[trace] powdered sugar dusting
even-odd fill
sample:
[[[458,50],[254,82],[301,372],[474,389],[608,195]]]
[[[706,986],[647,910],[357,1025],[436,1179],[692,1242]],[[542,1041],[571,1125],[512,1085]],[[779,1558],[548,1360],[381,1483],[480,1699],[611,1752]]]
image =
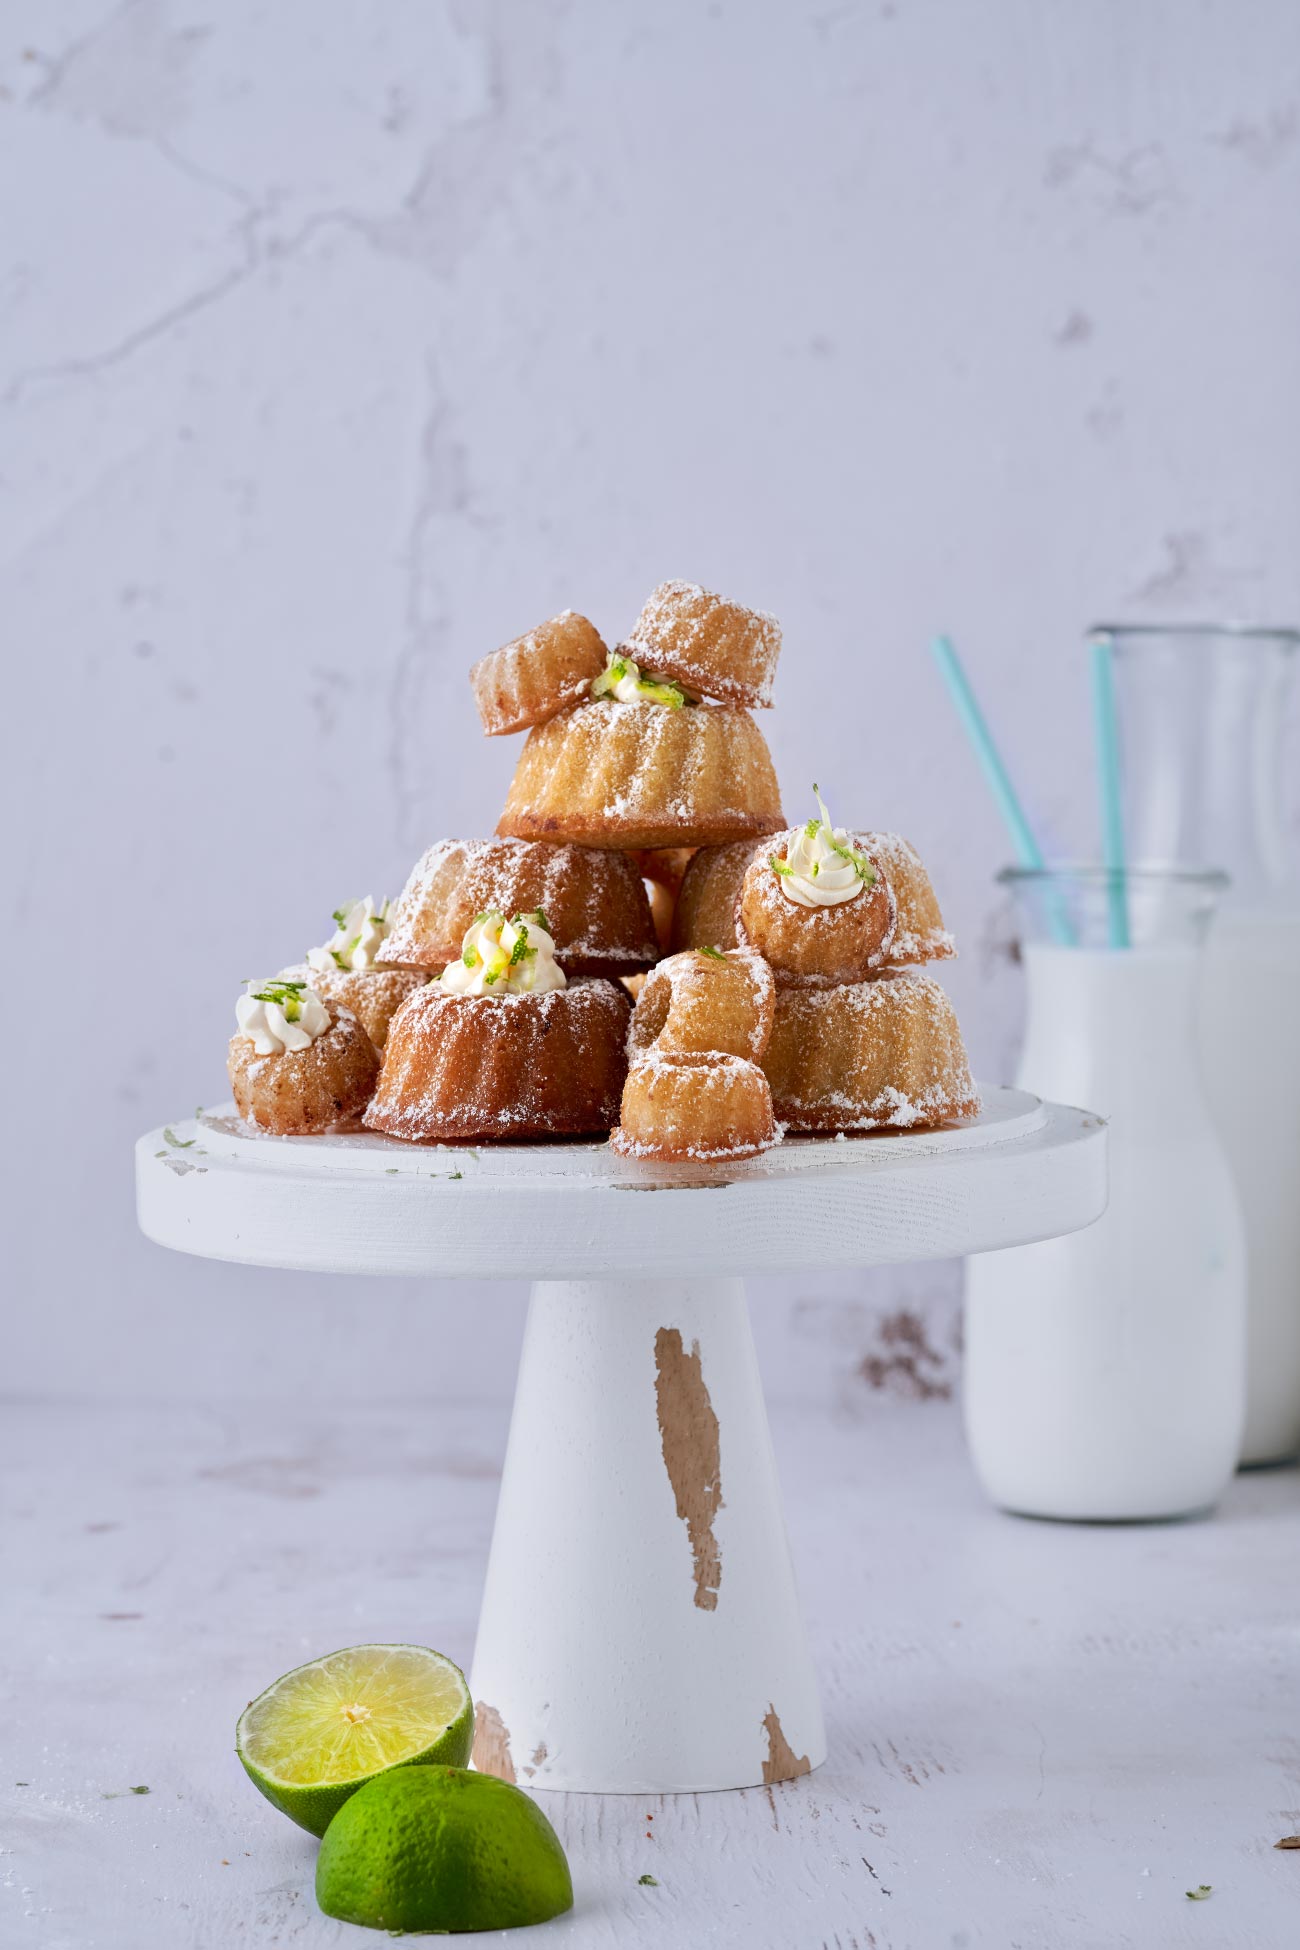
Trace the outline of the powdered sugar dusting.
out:
[[[955,937],[944,927],[940,908],[928,874],[916,849],[901,834],[885,831],[854,831],[851,842],[863,849],[881,868],[894,888],[899,908],[887,965],[897,967],[956,957]]]
[[[564,989],[486,997],[454,995],[434,984],[414,992],[392,1021],[380,1080],[365,1121],[370,1128],[417,1141],[481,1140],[604,1132],[614,1123],[626,1069],[625,1036],[631,1004],[623,988],[599,979],[577,978]]]
[[[976,1115],[979,1101],[952,1006],[939,984],[919,970],[902,968],[865,982],[832,989],[786,989],[778,992],[776,1021],[765,1063],[778,1115],[795,1130],[914,1128]]]
[[[752,706],[769,706],[774,675],[781,648],[781,628],[775,616],[732,603],[698,585],[677,579],[661,583],[647,600],[626,642],[630,654],[643,665],[706,695]]]
[[[592,700],[533,730],[524,746],[499,829],[526,839],[551,836],[589,843],[635,847],[707,844],[773,830],[783,825],[779,791],[768,747],[747,711],[726,705],[668,710],[655,704]]]
[[[613,851],[508,839],[476,840],[446,839],[429,848],[414,869],[394,909],[386,953],[392,960],[437,969],[460,954],[465,931],[479,913],[495,909],[509,916],[539,907],[546,913],[556,945],[556,958],[567,973],[633,973],[655,961],[658,951],[647,895],[633,863]]]
[[[486,734],[501,735],[542,723],[583,695],[606,661],[607,648],[588,618],[568,609],[481,659],[471,668],[470,681]]]

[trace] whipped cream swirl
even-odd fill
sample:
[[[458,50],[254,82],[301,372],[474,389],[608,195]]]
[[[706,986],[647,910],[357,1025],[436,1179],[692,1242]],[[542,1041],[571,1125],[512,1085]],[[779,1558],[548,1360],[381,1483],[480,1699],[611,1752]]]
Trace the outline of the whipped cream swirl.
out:
[[[308,1048],[330,1028],[330,1015],[320,996],[303,981],[276,979],[259,985],[249,984],[249,990],[235,1003],[238,1032],[251,1040],[258,1056],[279,1055]]]
[[[878,875],[865,854],[850,845],[846,830],[834,828],[817,786],[813,786],[820,817],[808,821],[789,841],[784,861],[774,854],[770,863],[788,900],[803,907],[823,907],[839,905],[858,897],[864,886],[873,885]]]
[[[554,945],[545,915],[540,909],[506,920],[502,914],[493,910],[479,916],[465,934],[461,959],[446,966],[439,979],[441,986],[455,994],[477,996],[542,993],[567,987],[567,976],[555,960]]]
[[[624,703],[650,702],[671,709],[679,709],[693,700],[688,692],[681,686],[643,671],[633,659],[619,651],[613,651],[605,669],[592,680],[591,691],[593,698],[609,697]]]
[[[307,965],[318,973],[338,969],[347,972],[369,970],[382,958],[382,950],[390,928],[389,914],[390,904],[387,900],[377,905],[372,896],[335,910],[336,932],[325,946],[311,949],[307,956]]]

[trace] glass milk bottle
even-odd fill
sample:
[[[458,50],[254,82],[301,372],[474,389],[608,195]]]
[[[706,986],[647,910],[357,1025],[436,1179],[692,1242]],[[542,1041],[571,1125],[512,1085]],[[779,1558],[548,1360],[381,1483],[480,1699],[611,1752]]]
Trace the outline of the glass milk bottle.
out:
[[[1235,1471],[1242,1429],[1245,1351],[1245,1245],[1236,1189],[1202,1090],[1196,1057],[1197,993],[1203,941],[1223,876],[1185,873],[1110,875],[1103,870],[1014,871],[1002,875],[1018,897],[1028,992],[1027,1032],[1017,1082],[1038,1095],[1094,1109],[1110,1122],[1110,1201],[1093,1227],[1063,1239],[975,1257],[967,1265],[965,1415],[972,1462],[990,1499],[1014,1512],[1062,1519],[1123,1520],[1175,1517],[1211,1507]],[[1110,947],[1116,901],[1123,901],[1131,947]]]
[[[1286,700],[1300,637],[1295,631],[1208,626],[1172,627],[1099,626],[1111,642],[1122,762],[1122,798],[1130,861],[1224,868],[1231,882],[1207,946],[1200,1009],[1200,1058],[1211,1108],[1234,1171],[1245,1215],[1248,1249],[1247,1406],[1242,1461],[1256,1463],[1285,1459],[1300,1450],[1300,909],[1285,827],[1282,760]]]

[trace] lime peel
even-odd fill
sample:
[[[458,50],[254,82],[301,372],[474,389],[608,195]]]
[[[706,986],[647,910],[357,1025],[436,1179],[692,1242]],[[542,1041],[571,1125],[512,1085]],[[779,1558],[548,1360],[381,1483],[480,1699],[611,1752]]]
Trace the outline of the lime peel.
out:
[[[572,1881],[562,1846],[542,1810],[523,1791],[495,1776],[448,1765],[396,1768],[370,1782],[346,1803],[327,1831],[317,1861],[316,1896],[323,1913],[364,1927],[429,1933],[501,1930],[544,1922],[573,1907]]]

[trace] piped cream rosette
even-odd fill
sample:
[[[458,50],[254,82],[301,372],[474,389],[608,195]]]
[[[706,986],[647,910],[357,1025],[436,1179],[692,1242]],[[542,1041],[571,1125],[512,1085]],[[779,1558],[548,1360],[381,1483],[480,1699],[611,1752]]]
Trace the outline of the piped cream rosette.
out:
[[[337,930],[327,943],[308,952],[306,965],[315,972],[328,972],[333,969],[346,972],[358,972],[370,970],[383,959],[382,951],[389,932],[390,901],[385,900],[378,905],[370,895],[348,904],[333,912]]]
[[[517,914],[511,922],[495,910],[480,915],[465,934],[460,959],[447,965],[439,979],[442,988],[456,994],[471,996],[495,996],[537,994],[567,987],[567,977],[555,958],[555,950],[546,916],[541,910]]]
[[[320,995],[303,981],[278,978],[249,988],[236,1002],[236,1020],[239,1033],[252,1042],[256,1055],[268,1056],[306,1049],[330,1028],[331,1015]]]

